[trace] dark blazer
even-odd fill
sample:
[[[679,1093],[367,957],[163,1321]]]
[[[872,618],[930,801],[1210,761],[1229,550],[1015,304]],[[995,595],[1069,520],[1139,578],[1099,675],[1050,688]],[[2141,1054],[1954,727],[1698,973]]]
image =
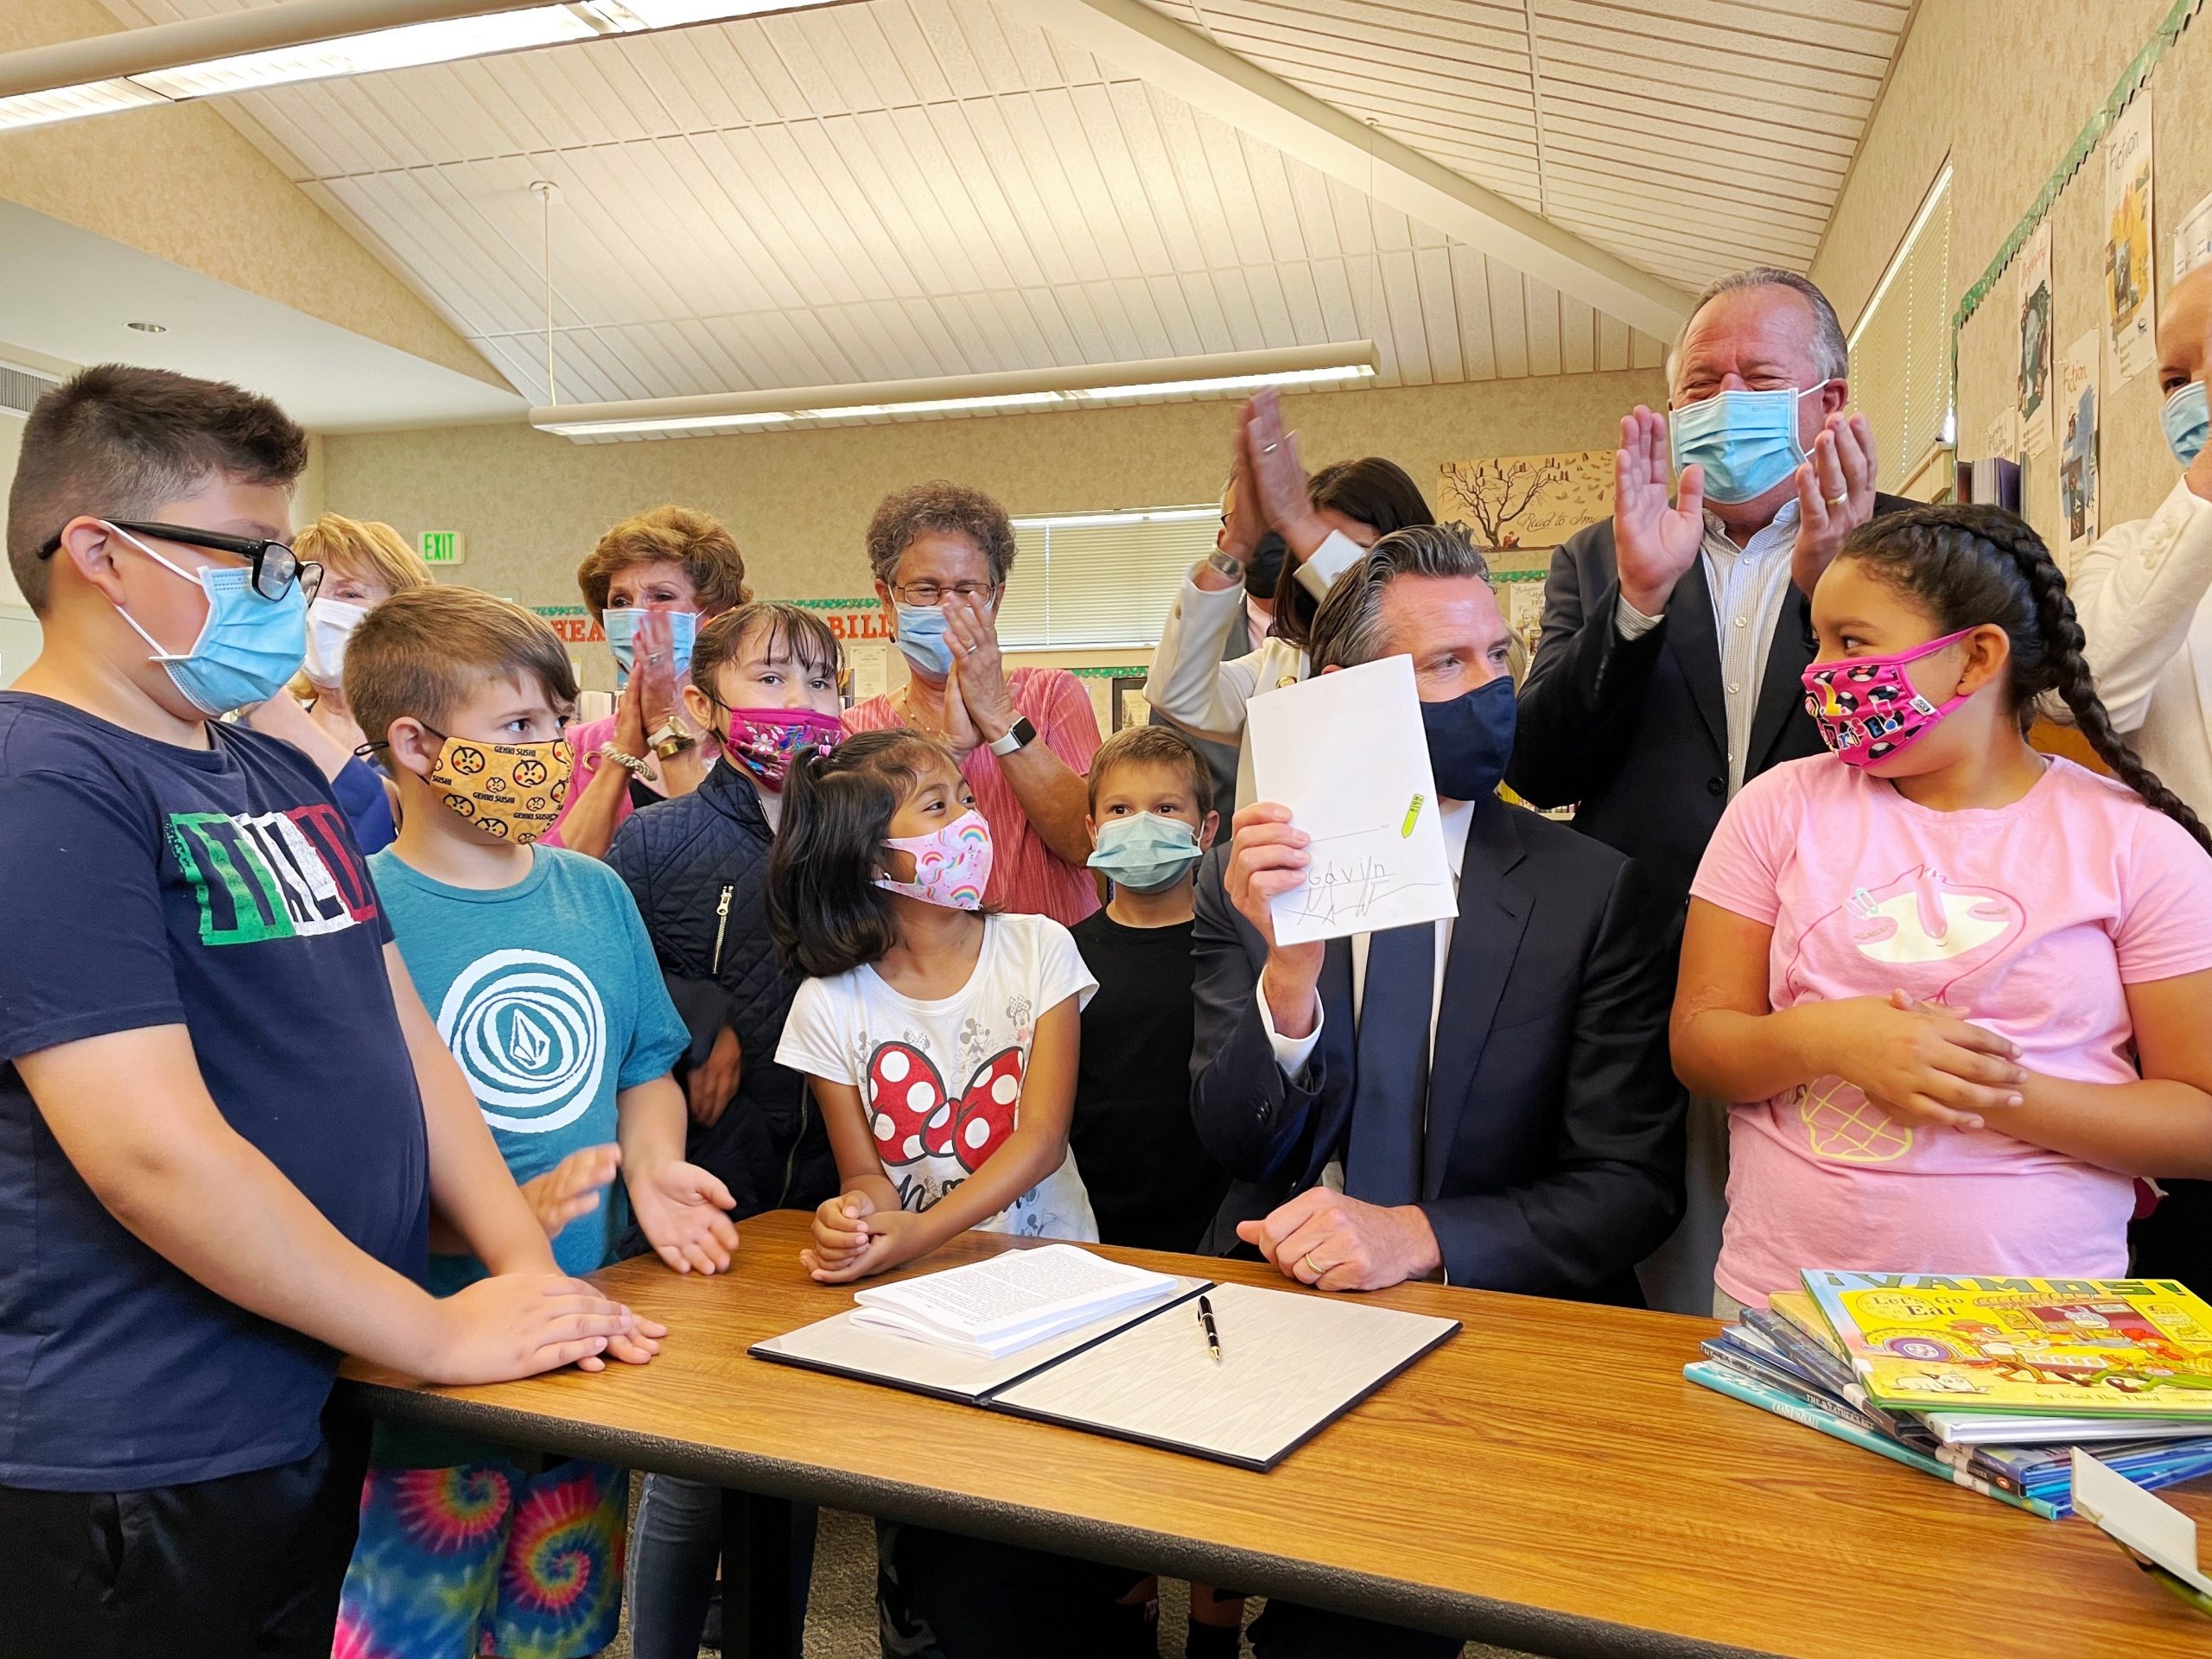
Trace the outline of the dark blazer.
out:
[[[1632,642],[1622,640],[1615,623],[1619,591],[1611,523],[1609,519],[1579,531],[1554,554],[1548,576],[1541,639],[1518,699],[1517,735],[1506,780],[1521,797],[1542,808],[1576,805],[1575,828],[1639,860],[1678,910],[1727,800],[1727,726],[1711,590],[1701,554],[1677,584],[1658,626]],[[1802,672],[1815,654],[1808,600],[1793,586],[1777,620],[1757,702],[1745,780],[1783,761],[1822,753],[1823,742],[1803,704]],[[1901,498],[1877,495],[1876,516],[1916,505]]]
[[[1529,1294],[1640,1303],[1632,1267],[1669,1236],[1682,1208],[1684,1096],[1669,1068],[1667,1026],[1674,967],[1667,954],[1674,913],[1635,863],[1562,826],[1493,798],[1478,804],[1470,828],[1433,1055],[1422,1199],[1452,1283]],[[1295,1079],[1282,1075],[1259,1013],[1255,991],[1267,952],[1260,935],[1232,906],[1224,888],[1224,845],[1209,855],[1198,883],[1193,1111],[1201,1141],[1236,1180],[1215,1227],[1216,1249],[1236,1245],[1234,1223],[1262,1216],[1318,1181],[1349,1131],[1356,1071],[1351,941],[1331,941],[1320,983],[1324,1028],[1312,1059]]]

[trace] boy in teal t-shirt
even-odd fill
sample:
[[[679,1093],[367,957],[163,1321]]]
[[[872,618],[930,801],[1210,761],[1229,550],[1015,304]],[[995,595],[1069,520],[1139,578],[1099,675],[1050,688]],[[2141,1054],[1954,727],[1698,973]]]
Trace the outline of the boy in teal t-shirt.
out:
[[[561,723],[576,693],[566,653],[547,626],[517,605],[467,588],[440,588],[401,594],[377,607],[351,637],[345,671],[347,700],[397,783],[404,811],[398,839],[369,862],[410,974],[469,1083],[501,1153],[548,1229],[560,1267],[579,1275],[607,1265],[631,1215],[662,1260],[677,1271],[721,1271],[737,1243],[724,1184],[684,1160],[687,1108],[670,1069],[689,1043],[629,889],[607,865],[577,854],[532,845],[556,813],[570,769]],[[361,1532],[340,1607],[340,1647],[352,1637],[363,1652],[476,1654],[582,1659],[611,1643],[620,1618],[627,1472],[606,1465],[527,1458],[493,1445],[409,1440],[381,1438],[363,1499]],[[483,1268],[432,1233],[431,1282],[457,1287]]]

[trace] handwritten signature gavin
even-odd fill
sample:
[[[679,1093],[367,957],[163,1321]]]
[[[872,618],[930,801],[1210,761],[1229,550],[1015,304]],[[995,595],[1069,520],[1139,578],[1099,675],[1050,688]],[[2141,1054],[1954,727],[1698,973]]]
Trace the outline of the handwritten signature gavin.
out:
[[[1370,854],[1340,859],[1324,859],[1313,867],[1305,884],[1288,895],[1297,916],[1333,924],[1345,918],[1364,918],[1382,900],[1407,889],[1436,884],[1408,880],[1387,861]]]

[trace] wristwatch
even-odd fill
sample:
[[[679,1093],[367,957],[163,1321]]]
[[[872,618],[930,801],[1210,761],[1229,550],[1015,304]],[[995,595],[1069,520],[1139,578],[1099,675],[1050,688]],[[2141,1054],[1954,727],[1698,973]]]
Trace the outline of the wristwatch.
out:
[[[647,740],[654,753],[664,761],[694,746],[696,740],[671,715]]]
[[[1202,563],[1218,575],[1236,583],[1242,583],[1246,578],[1246,566],[1217,548],[1208,553]]]
[[[1006,734],[988,744],[988,747],[994,755],[1001,757],[1014,753],[1035,741],[1038,734],[1032,721],[1027,716],[1019,716]]]
[[[609,760],[622,766],[637,778],[645,779],[651,770],[647,762],[640,757],[631,755],[619,749],[612,741],[602,744],[598,753],[603,760]]]

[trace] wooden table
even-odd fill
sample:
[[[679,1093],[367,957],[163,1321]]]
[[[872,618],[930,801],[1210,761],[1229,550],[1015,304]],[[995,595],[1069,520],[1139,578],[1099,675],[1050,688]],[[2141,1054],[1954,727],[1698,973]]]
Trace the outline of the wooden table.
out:
[[[711,1481],[771,1499],[803,1499],[1338,1608],[1544,1655],[1663,1656],[1757,1653],[1814,1659],[2048,1659],[2053,1652],[2206,1659],[2212,1624],[2159,1591],[2085,1521],[2044,1522],[1697,1388],[1681,1376],[1709,1321],[1414,1284],[1376,1295],[1383,1304],[1464,1320],[1465,1331],[1266,1475],[750,1358],[747,1345],[847,1306],[849,1292],[812,1285],[796,1263],[807,1218],[782,1212],[747,1222],[737,1266],[724,1278],[677,1277],[646,1257],[601,1274],[609,1291],[672,1330],[653,1364],[473,1389],[426,1389],[357,1363],[346,1368],[359,1399],[377,1414]],[[1109,1249],[1150,1268],[1282,1286],[1274,1270],[1257,1265]],[[927,1271],[976,1258],[1011,1242],[972,1234],[917,1265]],[[2179,1499],[2200,1520],[2212,1516],[2212,1492]],[[773,1552],[753,1567],[773,1580]]]

